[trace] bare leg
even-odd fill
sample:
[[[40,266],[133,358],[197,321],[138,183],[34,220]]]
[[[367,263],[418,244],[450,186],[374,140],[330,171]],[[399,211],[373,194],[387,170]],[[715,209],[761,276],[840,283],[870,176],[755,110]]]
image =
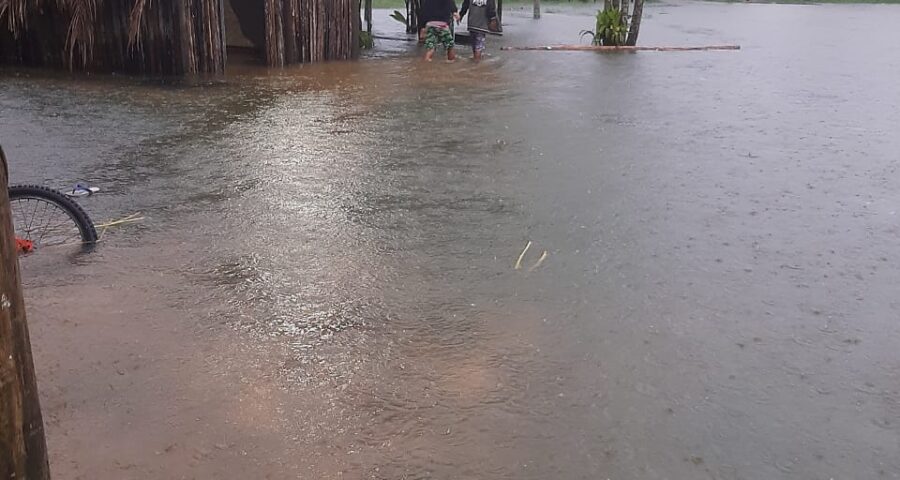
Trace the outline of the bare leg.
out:
[[[435,51],[434,49],[430,49],[426,51],[425,55],[424,60],[430,62],[434,59],[433,58]]]
[[[475,50],[473,53],[473,60],[477,62],[482,60],[482,51],[479,50]]]
[[[447,58],[449,62],[452,62],[456,60],[456,54],[453,48],[454,47],[451,47],[447,49]]]

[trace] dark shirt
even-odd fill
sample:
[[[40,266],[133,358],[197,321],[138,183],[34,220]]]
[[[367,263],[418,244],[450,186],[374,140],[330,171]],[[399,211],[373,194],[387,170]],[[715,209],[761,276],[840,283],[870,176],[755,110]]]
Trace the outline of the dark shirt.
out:
[[[465,16],[467,12],[469,13],[468,24],[468,30],[490,33],[497,33],[490,30],[489,26],[489,22],[497,17],[497,14],[494,0],[464,0],[461,7],[460,16]]]
[[[421,28],[428,22],[433,21],[452,22],[452,14],[458,11],[457,7],[454,0],[422,0],[419,16],[419,24]]]

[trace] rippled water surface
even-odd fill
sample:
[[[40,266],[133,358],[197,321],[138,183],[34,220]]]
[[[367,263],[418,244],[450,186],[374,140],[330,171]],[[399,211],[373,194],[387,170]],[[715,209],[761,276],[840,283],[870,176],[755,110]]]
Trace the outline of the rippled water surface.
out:
[[[13,182],[61,186],[87,180],[104,190],[80,203],[100,222],[142,212],[143,222],[110,228],[96,253],[69,258],[29,257],[22,261],[54,472],[61,478],[694,479],[900,478],[900,354],[898,240],[900,121],[900,6],[802,6],[688,3],[647,5],[641,41],[647,45],[741,44],[739,52],[600,54],[577,52],[505,52],[499,46],[578,42],[578,31],[592,26],[591,11],[549,6],[538,23],[523,10],[507,11],[506,36],[490,40],[488,61],[423,64],[409,42],[385,40],[365,60],[273,71],[234,65],[222,81],[171,84],[122,77],[59,77],[40,72],[5,70],[0,77],[0,139],[10,158]],[[383,11],[375,22],[381,36],[401,35]]]

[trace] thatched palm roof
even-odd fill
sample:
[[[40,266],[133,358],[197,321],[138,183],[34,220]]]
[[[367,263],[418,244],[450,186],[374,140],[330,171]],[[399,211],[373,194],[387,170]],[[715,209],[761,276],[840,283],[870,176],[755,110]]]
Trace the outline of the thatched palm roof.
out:
[[[63,15],[67,20],[65,38],[65,57],[70,68],[74,68],[77,64],[83,67],[89,62],[93,51],[97,12],[97,2],[101,0],[0,0],[0,25],[6,23],[6,29],[17,39],[29,26],[28,17],[37,13],[44,8],[49,8]]]
[[[216,73],[224,70],[226,52],[224,11],[222,0],[0,0],[0,62],[74,69],[120,70],[145,73],[166,74]],[[268,66],[278,66],[293,63],[352,58],[358,53],[359,15],[359,0],[230,0],[248,2],[265,12],[265,56]]]
[[[224,68],[224,33],[220,19],[221,0],[0,0],[0,62],[79,69],[122,70],[138,72],[172,74],[219,72]]]

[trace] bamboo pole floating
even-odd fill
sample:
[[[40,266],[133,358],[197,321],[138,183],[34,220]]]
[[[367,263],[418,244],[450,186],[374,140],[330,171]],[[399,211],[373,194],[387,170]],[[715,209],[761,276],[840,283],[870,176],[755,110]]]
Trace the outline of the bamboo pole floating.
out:
[[[522,262],[527,252],[531,246],[533,242],[529,240],[526,245],[522,252],[520,254],[515,264],[514,269],[519,270],[522,266]]]
[[[146,218],[142,216],[140,212],[138,212],[118,220],[96,225],[95,224],[95,228],[101,229],[98,238],[98,242],[103,240],[107,231],[111,227],[116,226],[128,223],[133,223],[142,221]]]
[[[530,46],[508,47],[502,47],[501,50],[530,51],[590,51],[613,52],[648,51],[700,51],[723,50],[739,50],[742,48],[738,45],[720,45],[702,46],[674,47],[659,46],[655,47],[639,46],[611,46],[589,45],[552,45],[548,46]]]
[[[115,221],[111,221],[107,223],[95,225],[95,228],[106,228],[123,224],[128,223],[132,223],[142,221],[146,218],[139,214],[134,214],[124,218]]]
[[[528,270],[529,273],[540,267],[541,265],[547,257],[548,253],[545,249],[535,264],[531,267]]]

